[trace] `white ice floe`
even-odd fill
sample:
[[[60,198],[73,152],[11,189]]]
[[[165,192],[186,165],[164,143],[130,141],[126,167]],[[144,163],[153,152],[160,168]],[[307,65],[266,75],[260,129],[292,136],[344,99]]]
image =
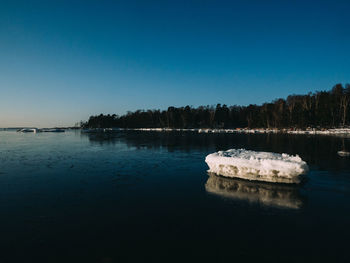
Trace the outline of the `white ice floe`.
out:
[[[28,133],[32,132],[35,133],[40,132],[40,129],[34,128],[24,128],[17,131],[19,132]]]
[[[339,151],[338,150],[338,155],[342,157],[346,157],[350,156],[350,152],[343,150]]]
[[[303,200],[300,194],[297,186],[283,184],[269,184],[236,179],[219,177],[209,173],[209,177],[205,185],[206,191],[211,194],[217,195],[222,197],[239,201],[247,201],[251,203],[258,203],[265,206],[275,207],[279,208],[298,209],[303,206]]]
[[[300,175],[308,173],[308,165],[298,155],[293,156],[283,153],[283,154],[267,152],[259,152],[242,149],[233,149],[225,151],[221,151],[214,153],[208,155],[205,160],[209,167],[209,172],[228,177],[233,177],[250,180],[262,181],[280,183],[300,183],[301,179]]]

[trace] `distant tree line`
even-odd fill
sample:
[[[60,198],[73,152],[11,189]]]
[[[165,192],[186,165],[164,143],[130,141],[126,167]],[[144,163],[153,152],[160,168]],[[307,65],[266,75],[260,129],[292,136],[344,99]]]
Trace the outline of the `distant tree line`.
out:
[[[320,91],[303,95],[291,95],[284,99],[278,99],[270,103],[265,103],[261,105],[250,104],[249,106],[230,106],[218,104],[215,106],[202,106],[195,108],[190,106],[182,107],[170,107],[166,110],[139,110],[120,116],[113,114],[91,116],[87,122],[81,122],[82,128],[110,128],[114,127],[125,128],[241,128],[245,127],[252,128],[277,128],[336,127],[341,127],[348,126],[350,122],[350,85],[337,84],[329,91]]]

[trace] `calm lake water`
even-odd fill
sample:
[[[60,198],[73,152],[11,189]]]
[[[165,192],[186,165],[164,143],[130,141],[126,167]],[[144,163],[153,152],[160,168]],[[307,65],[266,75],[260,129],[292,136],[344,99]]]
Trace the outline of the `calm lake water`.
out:
[[[350,138],[298,135],[264,135],[133,132],[123,132],[111,135],[105,134],[82,134],[78,132],[26,134],[0,130],[0,262],[221,262],[350,262],[349,250],[350,238],[350,158],[339,157],[336,152],[344,146],[350,149]],[[300,186],[276,185],[221,178],[207,173],[208,168],[204,160],[206,155],[218,150],[225,150],[232,148],[244,148],[252,150],[299,154],[309,165],[308,180]]]

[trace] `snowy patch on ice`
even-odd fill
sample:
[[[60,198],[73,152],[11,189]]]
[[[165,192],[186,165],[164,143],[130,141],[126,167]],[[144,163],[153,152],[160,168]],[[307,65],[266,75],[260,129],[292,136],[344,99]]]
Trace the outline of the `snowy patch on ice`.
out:
[[[283,153],[283,154],[267,152],[259,152],[242,149],[232,149],[225,151],[221,151],[214,153],[208,155],[205,160],[209,167],[209,172],[228,177],[233,177],[251,180],[281,183],[300,183],[301,181],[300,175],[308,173],[308,165],[298,155],[293,156]]]
[[[209,177],[205,185],[206,192],[226,198],[237,200],[247,201],[251,203],[258,203],[267,206],[275,207],[279,208],[298,209],[304,204],[296,186],[276,184],[269,184],[229,178],[220,177],[213,174],[209,174]]]

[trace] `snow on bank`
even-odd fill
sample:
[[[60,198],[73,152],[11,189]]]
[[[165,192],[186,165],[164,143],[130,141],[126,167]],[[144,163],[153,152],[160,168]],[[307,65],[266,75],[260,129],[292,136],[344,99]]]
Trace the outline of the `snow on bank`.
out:
[[[205,190],[209,193],[223,197],[238,200],[247,201],[251,203],[258,203],[267,206],[291,209],[299,209],[304,204],[296,186],[276,184],[270,184],[253,182],[230,178],[230,179],[217,176],[213,174],[209,174],[209,177],[205,185]]]
[[[298,155],[293,156],[283,153],[283,154],[267,152],[258,152],[241,149],[232,149],[225,151],[221,151],[214,153],[208,155],[205,160],[209,167],[209,172],[228,177],[235,177],[250,180],[271,182],[280,183],[300,183],[301,180],[300,175],[307,173],[308,169],[307,164]]]
[[[226,129],[192,129],[170,128],[97,128],[93,129],[84,129],[81,131],[86,133],[105,132],[131,131],[159,132],[186,132],[209,133],[225,133],[229,134],[233,133],[246,134],[268,134],[273,133],[296,134],[319,135],[331,135],[350,136],[350,128],[325,129],[312,129],[310,128],[305,130],[287,129],[250,129],[246,128]]]
[[[318,130],[318,129],[295,130],[293,129],[256,129],[238,128],[236,129],[200,129],[199,128],[198,133],[232,133],[253,134],[259,134],[276,133],[297,134],[319,135],[350,135],[350,128],[325,129]]]
[[[298,134],[321,135],[350,135],[350,128],[345,128],[323,129],[313,129],[309,128],[304,130],[296,129],[267,129],[269,128],[263,129],[264,128],[256,129],[241,128],[231,129],[219,129],[205,128],[195,129],[173,128],[121,128],[117,130],[145,131],[160,132],[170,132],[174,131],[179,132],[186,132],[209,133],[228,133],[228,134],[232,133],[253,134],[268,134],[273,133]]]
[[[172,128],[93,128],[89,129],[82,129],[81,132],[84,133],[111,133],[125,131],[155,132],[188,132],[206,134],[279,134],[312,135],[326,135],[331,136],[350,137],[350,128],[324,129],[308,129],[304,130],[286,129],[250,129],[246,128],[226,129],[200,129],[196,128],[192,129]]]

